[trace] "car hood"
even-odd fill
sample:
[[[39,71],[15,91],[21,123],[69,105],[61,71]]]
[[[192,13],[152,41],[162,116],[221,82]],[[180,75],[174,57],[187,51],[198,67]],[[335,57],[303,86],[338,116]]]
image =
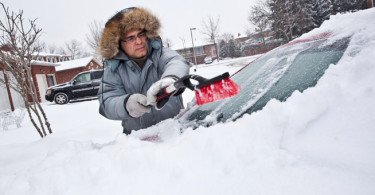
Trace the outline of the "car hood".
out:
[[[68,82],[64,83],[56,85],[55,85],[47,89],[56,89],[65,87],[70,85],[70,83]]]

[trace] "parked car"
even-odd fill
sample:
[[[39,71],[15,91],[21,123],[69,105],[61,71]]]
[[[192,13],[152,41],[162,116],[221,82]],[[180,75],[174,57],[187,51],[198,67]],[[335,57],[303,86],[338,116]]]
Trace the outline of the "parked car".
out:
[[[317,36],[310,37],[303,40],[298,40],[279,47],[267,53],[246,66],[230,78],[241,87],[240,93],[230,98],[219,101],[201,105],[202,106],[195,105],[191,107],[178,117],[181,123],[185,126],[195,128],[199,126],[210,126],[219,122],[233,121],[246,114],[250,114],[262,109],[271,99],[276,99],[280,101],[285,101],[293,92],[298,91],[302,92],[308,88],[315,86],[326,70],[330,65],[335,64],[340,60],[349,44],[350,37],[338,39],[330,39],[332,33],[324,33]]]
[[[204,60],[205,64],[209,64],[213,62],[213,61],[212,57],[208,56],[209,57],[205,57]]]
[[[93,71],[88,71],[80,73],[77,75],[69,82],[53,86],[47,89],[45,99],[51,102],[53,101],[57,104],[67,104],[70,100],[77,99],[87,97],[93,97],[97,95],[101,81],[100,80],[103,74],[103,70],[91,70]]]

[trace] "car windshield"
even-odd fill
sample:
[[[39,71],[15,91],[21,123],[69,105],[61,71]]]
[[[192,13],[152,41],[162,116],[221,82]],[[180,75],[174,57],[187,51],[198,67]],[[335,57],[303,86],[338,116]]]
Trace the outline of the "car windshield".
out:
[[[341,58],[349,42],[349,38],[345,38],[330,43],[328,39],[323,39],[282,46],[268,53],[247,66],[236,74],[230,78],[241,87],[240,93],[233,97],[223,100],[194,107],[179,120],[187,120],[189,126],[195,127],[199,125],[209,126],[220,121],[223,122],[230,120],[234,120],[240,117],[245,113],[251,113],[261,109],[273,98],[284,102],[293,92],[297,90],[301,92],[310,87],[315,86],[330,64],[336,64]]]

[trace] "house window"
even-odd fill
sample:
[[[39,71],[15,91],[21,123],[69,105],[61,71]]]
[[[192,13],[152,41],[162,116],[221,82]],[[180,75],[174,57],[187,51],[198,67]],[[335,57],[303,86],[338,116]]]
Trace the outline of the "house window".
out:
[[[55,79],[54,75],[47,75],[48,84],[49,88],[50,86],[54,86],[55,84]]]
[[[51,62],[51,58],[49,57],[47,57],[47,62]]]
[[[181,55],[186,58],[186,57],[190,57],[192,54],[190,50],[191,49],[185,49],[181,50],[176,51]]]
[[[216,56],[216,50],[215,46],[211,46],[211,56]]]
[[[204,55],[204,51],[203,47],[197,47],[193,49],[195,50],[194,51],[195,55]]]
[[[56,60],[53,56],[52,61],[54,64],[56,61]]]
[[[42,57],[39,56],[37,59],[39,61],[44,61]]]
[[[87,67],[89,71],[90,70],[94,68],[93,66],[93,62],[90,62]]]

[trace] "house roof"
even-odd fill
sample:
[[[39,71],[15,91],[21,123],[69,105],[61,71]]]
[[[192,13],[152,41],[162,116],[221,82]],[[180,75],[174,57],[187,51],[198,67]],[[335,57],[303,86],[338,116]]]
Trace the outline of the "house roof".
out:
[[[71,69],[82,67],[84,67],[88,65],[91,60],[93,60],[100,65],[102,64],[98,61],[92,56],[89,57],[83,58],[69,61],[61,62],[59,62],[60,66],[58,66],[56,67],[56,71],[61,71]]]
[[[38,53],[33,53],[32,56],[36,56],[49,57],[71,57],[68,55],[54,54],[44,52],[40,52]]]
[[[59,63],[55,63],[42,61],[32,60],[31,63],[31,65],[47,66],[57,66],[61,65]]]
[[[242,34],[238,33],[236,37],[233,38],[235,39],[248,38],[249,38],[246,34]]]
[[[173,50],[180,50],[186,48],[184,49],[192,48],[192,43],[191,38],[189,41],[185,41],[185,44],[184,44],[181,42],[177,44],[175,44],[170,48]],[[207,45],[211,45],[214,43],[212,42],[204,41],[194,40],[194,45],[195,49],[197,47],[201,47]]]

